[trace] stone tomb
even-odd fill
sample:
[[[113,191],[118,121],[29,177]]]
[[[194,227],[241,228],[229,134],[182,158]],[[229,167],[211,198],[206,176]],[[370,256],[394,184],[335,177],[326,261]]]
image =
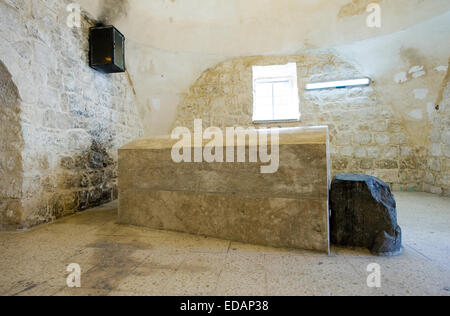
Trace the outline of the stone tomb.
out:
[[[277,129],[279,136],[279,165],[276,173],[261,173],[261,167],[268,164],[261,162],[249,162],[249,153],[253,148],[249,143],[249,138],[243,143],[229,144],[225,140],[222,148],[224,153],[233,145],[236,159],[238,150],[245,150],[248,162],[174,162],[172,158],[173,147],[179,140],[168,138],[153,138],[137,140],[119,149],[119,223],[207,236],[234,241],[266,246],[312,250],[329,253],[329,219],[328,196],[330,180],[329,138],[327,127]],[[199,146],[203,150],[208,142],[202,141]],[[265,130],[256,130],[259,137]],[[196,148],[191,148],[193,157]]]

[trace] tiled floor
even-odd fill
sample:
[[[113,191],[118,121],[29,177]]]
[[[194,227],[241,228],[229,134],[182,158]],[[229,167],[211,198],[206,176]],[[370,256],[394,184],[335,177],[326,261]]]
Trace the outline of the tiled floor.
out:
[[[267,248],[189,235],[116,225],[116,206],[112,204],[76,215],[26,232],[0,234],[0,295],[441,295],[450,296],[450,199],[421,193],[396,193],[399,209],[399,220],[404,232],[405,251],[401,256],[393,258],[375,258],[363,250],[334,248],[331,256],[299,251]],[[66,286],[67,266],[71,263],[79,264],[82,270],[81,289],[71,289]],[[370,263],[381,264],[382,287],[378,289],[368,288],[366,281],[369,273],[365,270]]]

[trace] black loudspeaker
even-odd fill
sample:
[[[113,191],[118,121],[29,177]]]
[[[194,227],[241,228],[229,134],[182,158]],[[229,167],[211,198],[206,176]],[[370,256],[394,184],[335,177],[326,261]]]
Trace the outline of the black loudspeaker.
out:
[[[105,73],[118,73],[125,72],[125,36],[117,30],[114,26],[100,26],[90,28],[90,67],[98,71]]]

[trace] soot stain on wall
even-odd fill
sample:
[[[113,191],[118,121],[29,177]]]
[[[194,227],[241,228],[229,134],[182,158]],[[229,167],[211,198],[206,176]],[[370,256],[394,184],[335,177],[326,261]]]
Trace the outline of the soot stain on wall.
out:
[[[122,16],[126,16],[129,8],[129,0],[103,0],[102,3],[100,18],[101,21],[111,23],[115,21]]]
[[[117,164],[108,152],[106,145],[94,140],[89,150],[84,151],[75,155],[62,158],[61,163],[62,172],[59,176],[58,183],[58,187],[66,192],[62,195],[58,194],[53,196],[51,204],[54,211],[52,215],[55,219],[78,211],[82,211],[111,201],[117,198],[117,174],[116,170]]]
[[[410,66],[419,66],[424,65],[426,64],[427,58],[421,54],[419,50],[415,48],[411,48],[403,47],[400,51],[400,56],[403,61]]]

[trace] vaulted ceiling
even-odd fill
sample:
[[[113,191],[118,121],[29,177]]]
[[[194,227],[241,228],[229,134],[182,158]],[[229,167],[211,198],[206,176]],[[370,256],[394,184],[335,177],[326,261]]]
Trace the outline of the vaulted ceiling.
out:
[[[357,66],[362,74],[375,80],[383,102],[391,104],[399,118],[406,120],[412,105],[425,113],[428,102],[433,101],[442,81],[442,74],[433,70],[434,67],[447,65],[450,52],[450,0],[78,0],[84,9],[102,22],[113,24],[127,37],[127,68],[135,88],[139,107],[147,135],[164,134],[169,132],[179,104],[192,83],[207,69],[227,59],[252,55],[283,55],[322,51],[328,51]],[[395,74],[406,71],[413,66],[423,66],[429,70],[428,75],[407,85],[393,86]],[[368,28],[366,21],[368,16],[367,5],[377,3],[381,8],[381,28]],[[411,94],[411,90],[428,88],[430,99],[420,103]],[[422,125],[411,124],[413,132],[424,128],[427,120],[423,120]]]
[[[444,0],[261,0],[81,0],[82,5],[96,17],[119,26],[129,40],[160,49],[170,51],[221,55],[249,55],[335,46],[399,31],[450,10],[450,1]],[[382,8],[382,28],[378,29],[369,28],[365,25],[368,14],[365,9],[369,3],[379,3]]]

